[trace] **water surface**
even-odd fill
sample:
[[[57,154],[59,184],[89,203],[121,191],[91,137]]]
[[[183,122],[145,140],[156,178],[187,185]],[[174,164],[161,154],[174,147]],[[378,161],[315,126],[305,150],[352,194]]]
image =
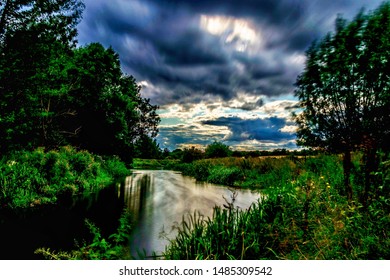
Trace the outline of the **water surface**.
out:
[[[88,219],[100,228],[104,237],[116,232],[119,218],[125,208],[131,209],[133,220],[133,231],[129,245],[133,256],[138,256],[138,252],[144,252],[148,256],[155,252],[159,255],[168,243],[168,239],[174,238],[176,232],[171,230],[173,226],[182,221],[183,215],[192,214],[197,211],[206,216],[211,216],[215,205],[221,206],[231,200],[232,190],[223,186],[197,182],[193,178],[182,175],[178,172],[170,171],[134,170],[132,176],[127,177],[123,184],[103,189],[99,193],[61,199],[56,206],[39,207],[18,211],[7,211],[0,209],[0,259],[38,259],[43,257],[33,253],[38,248],[45,247],[57,251],[62,250],[69,251],[77,245],[92,238],[85,224],[85,219]],[[246,190],[237,190],[237,195],[234,206],[245,209],[259,199],[259,194]],[[162,232],[166,233],[162,238]]]
[[[246,209],[260,198],[258,193],[251,192],[250,190],[235,190],[219,185],[197,182],[193,177],[183,176],[180,172],[166,171],[135,170],[133,175],[127,178],[124,188],[125,194],[125,204],[133,213],[135,220],[135,226],[130,245],[133,255],[137,253],[137,250],[145,250],[149,255],[154,251],[158,254],[162,251],[168,243],[167,238],[174,238],[176,231],[172,230],[172,226],[176,225],[182,221],[184,215],[192,214],[196,211],[203,215],[211,217],[214,206],[222,206],[232,199],[231,198],[234,190],[237,195],[234,202],[234,206],[242,209]],[[161,237],[163,231],[165,238]]]

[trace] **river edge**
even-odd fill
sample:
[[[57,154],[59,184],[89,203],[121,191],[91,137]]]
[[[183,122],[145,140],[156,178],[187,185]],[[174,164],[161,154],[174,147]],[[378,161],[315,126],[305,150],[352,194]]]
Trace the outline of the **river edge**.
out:
[[[103,236],[108,236],[117,230],[119,217],[125,209],[129,209],[128,201],[143,201],[133,213],[137,213],[138,217],[142,216],[142,208],[149,209],[144,198],[152,195],[147,192],[141,193],[145,186],[140,185],[126,186],[128,183],[115,184],[92,193],[72,196],[64,196],[54,205],[44,205],[12,211],[2,212],[0,229],[4,235],[0,259],[42,259],[32,252],[37,248],[50,248],[57,252],[61,250],[73,250],[76,244],[82,243],[92,237],[85,224],[85,219],[91,220],[102,232]],[[225,194],[226,200],[230,198],[231,188],[200,182],[191,177],[182,175],[180,171],[170,170],[147,170],[131,169],[131,175],[127,179],[134,178],[140,173],[149,173],[153,178],[157,174],[170,174],[175,178],[181,178],[185,185],[192,184],[204,189],[222,188],[229,191]],[[194,209],[188,209],[188,211],[183,211],[178,218],[159,229],[154,225],[146,226],[140,231],[149,232],[152,227],[153,237],[149,237],[156,240],[152,242],[160,244],[158,248],[162,249],[168,244],[168,240],[174,238],[173,232],[169,229],[180,222],[184,215],[193,213]],[[145,234],[141,234],[139,230],[135,229],[132,234],[134,240],[130,246],[134,248],[133,255],[138,255],[139,250],[143,252],[143,243],[138,241],[134,236],[141,236],[145,240]],[[157,251],[148,245],[147,255]],[[133,195],[129,197],[125,190],[133,189]],[[157,176],[157,184],[161,183],[161,176]],[[192,199],[183,199],[187,203]],[[166,229],[165,236],[161,229]],[[135,197],[134,192],[140,192]],[[162,197],[157,191],[157,196]],[[28,253],[22,253],[25,249]],[[195,199],[201,202],[202,199]],[[159,238],[163,236],[163,241]]]

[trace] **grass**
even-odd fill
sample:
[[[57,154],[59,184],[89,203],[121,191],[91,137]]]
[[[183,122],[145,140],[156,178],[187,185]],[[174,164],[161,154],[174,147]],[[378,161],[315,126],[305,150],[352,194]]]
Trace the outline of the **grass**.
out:
[[[261,188],[265,198],[244,211],[234,207],[234,197],[225,204],[224,208],[216,207],[211,218],[204,217],[196,212],[183,218],[182,223],[177,226],[178,232],[176,238],[172,239],[163,254],[164,259],[316,259],[327,260],[390,259],[390,190],[390,161],[383,158],[379,169],[371,175],[374,179],[367,205],[360,204],[360,196],[364,182],[362,158],[361,154],[355,154],[353,160],[352,181],[354,192],[353,202],[348,201],[344,193],[342,164],[339,155],[322,155],[305,159],[295,157],[273,158],[229,158],[197,160],[191,163],[180,163],[176,161],[167,161],[162,165],[168,169],[181,170],[184,174],[193,176],[200,180],[216,183],[257,189]],[[87,187],[93,189],[109,182],[109,178],[126,174],[126,168],[114,160],[104,160],[84,152],[69,151],[65,150],[46,153],[40,150],[2,159],[1,163],[3,184],[1,202],[13,203],[13,206],[34,204],[36,200],[52,199],[58,192],[55,188],[70,188],[72,193],[82,191],[78,184],[83,179],[88,181]],[[129,258],[126,237],[128,228],[123,220],[117,234],[105,239],[93,224],[86,222],[93,236],[93,240],[80,246],[77,250],[70,252],[53,252],[49,249],[42,248],[36,252],[50,259],[118,259]],[[15,190],[22,193],[20,196],[11,194]],[[88,179],[90,174],[99,176]],[[149,166],[156,166],[157,162],[153,162]]]
[[[59,197],[66,195],[71,195],[88,192],[92,192],[107,186],[129,174],[129,170],[126,168],[125,164],[115,157],[108,158],[104,158],[92,154],[86,151],[77,151],[71,147],[63,147],[58,150],[45,151],[41,149],[17,152],[7,156],[3,156],[0,160],[0,208],[21,208],[32,207],[44,204],[56,203]]]
[[[179,160],[167,159],[144,159],[137,158],[133,159],[132,167],[135,169],[144,169],[148,170],[151,169],[155,170],[162,169],[169,169],[179,162]]]
[[[200,160],[189,163],[168,162],[165,166],[174,167],[201,180],[230,185],[239,185],[252,188],[261,188],[264,198],[251,206],[248,210],[240,210],[234,206],[235,194],[223,207],[215,207],[211,218],[202,216],[197,212],[183,217],[181,224],[177,225],[178,234],[170,243],[163,254],[164,259],[228,260],[247,259],[270,259],[327,260],[390,259],[390,240],[389,236],[390,222],[390,211],[389,184],[390,180],[389,161],[383,161],[380,169],[376,173],[378,186],[370,202],[365,208],[359,201],[359,184],[361,180],[361,155],[356,154],[354,158],[353,180],[355,193],[353,203],[347,200],[344,193],[342,164],[338,155],[324,155],[303,159],[291,157],[277,158],[229,158]],[[71,254],[71,258],[85,258],[89,256],[100,259],[108,259],[120,256],[116,251],[123,252],[124,248],[113,246],[100,236],[96,229],[92,227],[95,238],[91,245],[86,245],[78,251]],[[44,250],[40,252],[49,257],[59,256]]]
[[[52,260],[115,260],[132,259],[128,245],[129,235],[131,231],[131,226],[130,222],[131,218],[131,213],[125,209],[119,220],[119,226],[116,233],[112,234],[107,238],[103,237],[99,229],[91,222],[87,220],[85,222],[92,235],[92,239],[88,242],[84,241],[82,245],[69,252],[65,251],[61,251],[57,252],[52,250],[49,248],[40,248],[35,251],[35,254],[42,255],[44,258]]]
[[[184,175],[192,176],[201,181],[207,181],[212,183],[244,188],[259,189],[263,189],[268,187],[276,182],[280,182],[278,185],[295,177],[299,171],[300,167],[298,163],[289,158],[284,157],[278,158],[261,157],[251,158],[241,158],[230,157],[226,158],[204,159],[188,163],[176,163],[170,168],[181,171]]]
[[[349,203],[344,195],[342,165],[338,156],[325,155],[304,160],[293,158],[271,159],[238,159],[230,158],[198,161],[184,167],[190,172],[204,168],[203,178],[207,180],[214,178],[224,178],[221,174],[228,171],[219,170],[224,166],[228,169],[236,167],[242,172],[234,184],[249,185],[252,180],[261,187],[266,198],[254,205],[247,211],[237,210],[232,203],[226,208],[215,208],[212,218],[205,218],[196,213],[184,218],[178,229],[178,236],[171,241],[164,254],[165,259],[335,259],[390,259],[390,230],[389,161],[384,161],[376,175],[378,184],[368,206],[364,207],[359,201],[359,187],[356,183],[359,177],[361,156],[357,154],[354,159],[354,178],[355,200]],[[221,176],[212,177],[214,170]]]

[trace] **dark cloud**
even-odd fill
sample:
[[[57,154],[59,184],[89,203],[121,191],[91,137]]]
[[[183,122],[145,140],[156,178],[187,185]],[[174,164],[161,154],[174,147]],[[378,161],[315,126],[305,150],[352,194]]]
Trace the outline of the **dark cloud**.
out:
[[[224,138],[224,134],[220,133],[212,133],[212,136],[205,134],[206,133],[197,132],[197,128],[193,126],[189,126],[185,127],[181,126],[175,126],[171,127],[164,127],[160,128],[159,134],[157,137],[157,141],[163,145],[163,147],[167,147],[168,149],[173,150],[179,147],[184,144],[196,144],[200,145],[205,146],[211,143],[215,140],[219,141]]]
[[[246,102],[240,107],[239,108],[246,111],[250,111],[260,108],[258,107],[262,107],[264,105],[264,101],[261,99],[257,100],[259,101],[253,102]]]
[[[264,119],[241,119],[237,117],[227,118],[223,117],[215,120],[204,121],[203,124],[206,125],[220,126],[224,126],[228,127],[232,134],[225,140],[235,142],[240,142],[248,140],[252,140],[267,141],[277,142],[283,140],[291,140],[295,138],[295,134],[283,132],[280,130],[287,124],[286,119],[282,118],[272,117]]]
[[[270,96],[292,93],[296,77],[302,69],[302,63],[295,67],[283,62],[297,52],[302,54],[311,41],[322,36],[330,30],[333,19],[337,13],[355,13],[357,8],[371,2],[346,0],[337,1],[267,0],[217,0],[134,0],[130,1],[120,0],[86,0],[86,10],[79,31],[79,40],[81,44],[97,41],[112,47],[119,52],[125,71],[132,75],[139,81],[147,80],[160,90],[163,97],[152,96],[152,102],[162,105],[172,102],[184,103],[182,96],[189,92],[192,98],[185,98],[185,102],[195,102],[206,94],[212,94],[224,100],[233,99],[239,91]],[[261,34],[263,46],[254,53],[236,51],[231,48],[237,42],[237,35],[227,43],[218,36],[208,33],[199,26],[200,15],[233,17],[239,19],[249,20],[253,29]]]
[[[282,0],[278,1],[272,0],[260,0],[262,1],[254,0],[224,0],[223,2],[219,0],[199,0],[195,1],[191,0],[155,0],[149,2],[159,3],[163,6],[167,7],[168,6],[173,9],[183,9],[190,10],[197,13],[210,14],[222,14],[237,17],[249,17],[266,21],[271,24],[278,25],[282,24],[287,25],[290,20],[294,19],[298,19],[303,16],[304,6],[304,2],[297,0]]]
[[[328,32],[333,31],[336,15],[341,14],[350,19],[364,6],[368,9],[375,9],[383,0],[340,0],[336,1],[316,0],[153,0],[84,0],[86,7],[83,20],[79,26],[79,43],[83,45],[93,42],[99,42],[107,47],[112,46],[119,54],[124,72],[134,76],[138,82],[143,82],[142,94],[151,99],[152,103],[162,106],[179,103],[183,108],[190,110],[195,104],[204,103],[208,109],[218,108],[217,101],[226,107],[250,112],[263,106],[265,100],[293,94],[296,78],[303,69],[304,53],[313,40],[320,39]],[[268,119],[245,120],[234,118],[222,118],[203,122],[204,125],[228,126],[232,133],[229,140],[236,141],[250,139],[265,141],[288,141],[295,136],[279,131],[287,122],[283,119],[272,118]],[[209,140],[202,134],[198,134],[188,128],[160,128],[159,141],[172,136],[170,142],[176,145],[188,141],[204,143]],[[232,24],[222,33],[208,31],[201,25],[203,17],[212,17],[219,16],[226,20],[241,20],[238,25],[243,25],[251,30],[248,35],[245,30],[235,30]],[[252,98],[243,101],[241,97],[243,93]]]

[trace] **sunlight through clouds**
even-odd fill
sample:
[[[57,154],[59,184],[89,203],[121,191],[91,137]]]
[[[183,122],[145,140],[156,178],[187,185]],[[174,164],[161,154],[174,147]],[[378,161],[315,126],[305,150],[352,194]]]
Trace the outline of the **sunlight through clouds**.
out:
[[[79,30],[78,40],[80,46],[99,41],[106,47],[111,47],[119,54],[123,71],[133,76],[142,88],[141,95],[160,108],[157,112],[161,118],[158,140],[162,147],[174,149],[184,144],[208,145],[214,140],[224,141],[234,149],[254,149],[295,148],[295,124],[291,114],[302,112],[294,95],[294,83],[305,66],[306,57],[305,52],[314,40],[321,38],[334,29],[334,18],[339,14],[351,19],[363,6],[368,10],[378,6],[382,0],[297,1],[283,0],[235,0],[223,1],[209,0],[205,1],[183,0],[84,0],[86,8]]]
[[[200,18],[200,24],[202,28],[211,34],[216,36],[220,36],[225,43],[226,44],[234,46],[234,50],[241,52],[257,49],[262,45],[262,39],[260,34],[257,28],[248,20],[240,19],[232,17],[213,15],[215,16],[201,15]]]

